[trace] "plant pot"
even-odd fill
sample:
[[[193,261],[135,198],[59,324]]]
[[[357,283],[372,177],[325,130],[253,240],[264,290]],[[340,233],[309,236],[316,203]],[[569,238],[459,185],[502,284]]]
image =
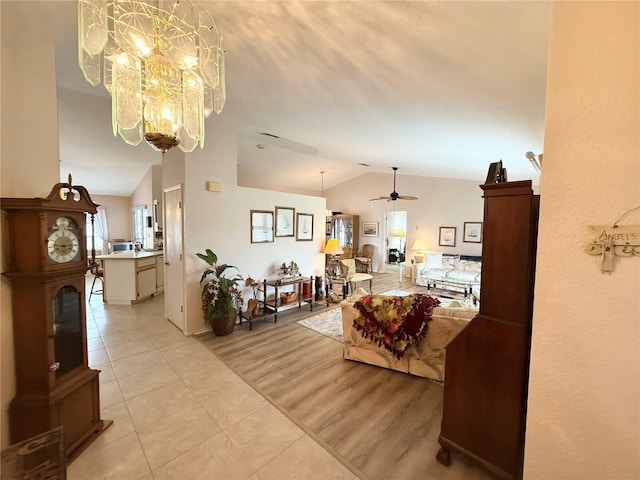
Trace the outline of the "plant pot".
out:
[[[233,332],[235,325],[237,316],[237,312],[232,309],[228,313],[225,317],[225,315],[218,316],[212,320],[212,330],[216,336],[225,336],[230,334]]]

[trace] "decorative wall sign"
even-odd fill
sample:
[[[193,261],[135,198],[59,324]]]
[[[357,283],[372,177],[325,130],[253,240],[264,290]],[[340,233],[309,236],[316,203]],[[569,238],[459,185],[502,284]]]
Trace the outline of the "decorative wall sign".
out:
[[[607,226],[588,226],[592,234],[592,241],[585,248],[585,252],[590,255],[602,255],[601,272],[613,272],[613,256],[621,257],[640,256],[640,225],[623,226],[615,225]]]

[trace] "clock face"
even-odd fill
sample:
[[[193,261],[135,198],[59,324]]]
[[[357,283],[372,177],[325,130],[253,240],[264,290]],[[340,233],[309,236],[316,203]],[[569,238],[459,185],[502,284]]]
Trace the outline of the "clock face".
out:
[[[70,261],[79,259],[80,255],[80,246],[79,231],[75,226],[72,221],[65,217],[59,217],[56,221],[54,226],[50,228],[50,233],[48,237],[48,254],[51,260],[58,263],[65,263]]]

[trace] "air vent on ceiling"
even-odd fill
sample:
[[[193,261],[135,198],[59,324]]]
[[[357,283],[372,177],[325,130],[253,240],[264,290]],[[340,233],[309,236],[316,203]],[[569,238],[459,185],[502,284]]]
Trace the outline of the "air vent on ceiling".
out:
[[[278,139],[281,137],[279,136],[265,132],[260,132],[260,135],[267,136]]]

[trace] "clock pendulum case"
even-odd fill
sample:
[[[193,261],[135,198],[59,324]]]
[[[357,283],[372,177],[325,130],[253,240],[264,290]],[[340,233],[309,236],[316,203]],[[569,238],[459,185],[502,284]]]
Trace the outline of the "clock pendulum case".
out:
[[[99,371],[88,367],[86,320],[85,275],[89,267],[86,247],[85,214],[95,215],[97,207],[84,187],[73,186],[70,174],[67,183],[57,183],[46,198],[0,198],[3,225],[4,276],[11,282],[16,383],[16,395],[9,408],[10,430],[10,442],[16,443],[58,426],[64,426],[65,451],[70,461],[113,422],[100,419],[99,384]]]

